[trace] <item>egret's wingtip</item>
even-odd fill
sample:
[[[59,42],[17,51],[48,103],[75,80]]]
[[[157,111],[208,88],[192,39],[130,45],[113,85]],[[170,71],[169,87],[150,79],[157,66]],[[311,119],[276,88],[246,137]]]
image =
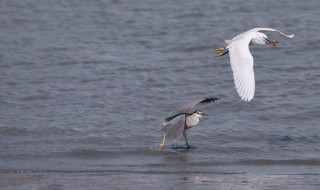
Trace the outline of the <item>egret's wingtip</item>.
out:
[[[241,97],[241,100],[246,102],[250,102],[253,98],[247,97]]]

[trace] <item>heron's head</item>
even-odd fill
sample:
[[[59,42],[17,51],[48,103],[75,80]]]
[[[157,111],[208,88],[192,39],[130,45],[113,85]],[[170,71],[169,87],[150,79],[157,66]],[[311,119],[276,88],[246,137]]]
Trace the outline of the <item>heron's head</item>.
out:
[[[272,40],[272,42],[264,33],[258,32],[257,32],[255,36],[252,38],[251,43],[252,44],[265,45],[276,46],[280,43],[276,40]]]
[[[195,110],[193,114],[196,114],[198,118],[201,118],[206,115],[205,113],[199,110],[196,110],[196,112]]]

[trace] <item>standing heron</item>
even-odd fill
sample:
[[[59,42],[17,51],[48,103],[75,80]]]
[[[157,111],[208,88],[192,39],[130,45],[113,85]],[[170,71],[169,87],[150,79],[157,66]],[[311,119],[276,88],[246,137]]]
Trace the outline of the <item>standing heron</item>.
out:
[[[254,61],[252,56],[249,50],[249,45],[254,45],[258,44],[263,45],[277,46],[279,42],[276,40],[271,41],[263,32],[267,32],[267,31],[279,33],[289,38],[293,38],[294,34],[288,35],[274,29],[268,28],[255,28],[238,35],[231,40],[224,40],[227,44],[227,48],[216,48],[216,51],[222,51],[227,50],[222,53],[217,53],[216,56],[217,57],[223,56],[229,52],[230,56],[231,67],[233,72],[234,82],[238,93],[242,100],[249,101],[254,97],[255,89],[255,80],[253,66]]]
[[[212,102],[219,99],[219,98],[210,97],[208,98],[203,98],[194,100],[190,102],[184,106],[176,110],[168,117],[165,120],[161,125],[162,129],[162,131],[164,131],[163,141],[160,145],[160,149],[161,149],[165,146],[166,137],[172,140],[176,140],[183,134],[185,140],[188,147],[189,148],[190,147],[187,139],[186,130],[191,128],[197,125],[199,121],[199,119],[206,115],[205,114],[205,113],[201,111],[197,110],[193,112],[191,112],[194,106],[195,106],[200,103],[207,103]]]

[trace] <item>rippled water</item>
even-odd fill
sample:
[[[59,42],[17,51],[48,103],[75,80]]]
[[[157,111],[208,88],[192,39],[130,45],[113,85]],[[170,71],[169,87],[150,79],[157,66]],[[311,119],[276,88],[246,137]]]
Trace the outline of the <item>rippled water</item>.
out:
[[[74,1],[7,0],[0,3],[0,181],[4,189],[135,189],[143,187],[153,189],[318,189],[320,184],[320,102],[320,65],[318,58],[320,45],[318,1],[232,1],[150,1],[146,0]],[[279,40],[281,44],[277,48],[251,47],[251,51],[255,59],[256,93],[252,103],[242,102],[235,89],[228,56],[214,59],[214,48],[224,46],[223,41],[254,27],[269,27],[296,34],[292,40],[270,33],[269,38]],[[158,126],[171,110],[190,100],[207,96],[221,97],[219,101],[199,108],[208,114],[197,127],[188,132],[189,142],[195,147],[187,150],[182,148],[172,149],[169,142],[165,150],[158,150],[163,135]],[[184,146],[182,139],[174,144]]]

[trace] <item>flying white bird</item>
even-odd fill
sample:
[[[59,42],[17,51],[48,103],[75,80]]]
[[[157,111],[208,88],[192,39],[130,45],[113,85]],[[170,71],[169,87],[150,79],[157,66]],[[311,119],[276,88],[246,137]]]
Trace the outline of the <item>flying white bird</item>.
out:
[[[204,112],[197,110],[193,112],[191,112],[194,106],[195,106],[200,103],[205,103],[212,102],[219,99],[219,98],[210,97],[208,98],[204,98],[193,100],[182,107],[176,110],[170,114],[161,125],[162,131],[164,131],[163,141],[160,145],[160,149],[164,148],[165,142],[167,137],[172,140],[176,140],[183,134],[185,140],[188,147],[189,149],[189,146],[186,134],[186,130],[191,128],[198,124],[200,118],[201,118],[206,115],[205,114]]]
[[[255,28],[242,33],[235,37],[231,40],[224,40],[227,44],[227,48],[216,48],[216,51],[228,50],[223,53],[217,53],[216,57],[222,56],[230,52],[230,57],[231,67],[233,72],[234,82],[238,93],[242,100],[246,101],[250,101],[254,97],[255,89],[255,79],[253,67],[253,62],[254,64],[253,58],[249,50],[249,45],[257,45],[255,44],[276,46],[279,42],[276,40],[271,41],[263,32],[267,32],[267,31],[279,33],[289,38],[293,38],[294,34],[288,35],[274,29],[268,28]]]

